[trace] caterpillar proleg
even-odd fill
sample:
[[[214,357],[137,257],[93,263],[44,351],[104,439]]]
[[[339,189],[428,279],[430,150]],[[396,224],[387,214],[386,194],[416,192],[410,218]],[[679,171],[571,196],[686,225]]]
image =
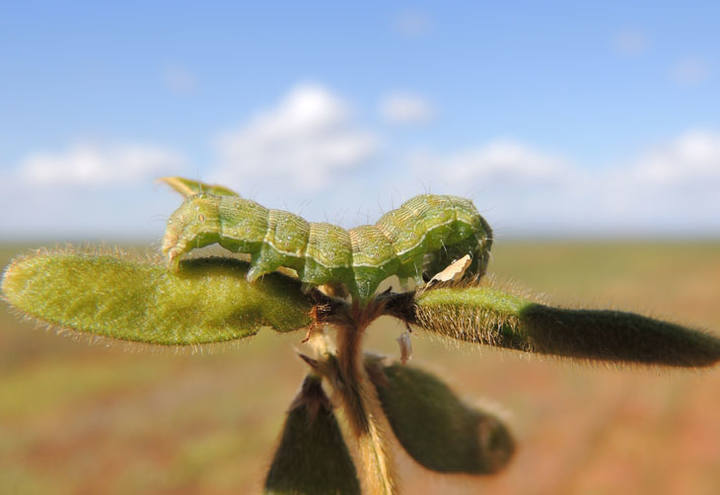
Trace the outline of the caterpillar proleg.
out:
[[[281,267],[294,270],[302,282],[311,286],[342,284],[353,297],[364,303],[372,297],[380,283],[394,274],[403,279],[412,278],[419,282],[443,269],[456,259],[469,255],[472,261],[465,275],[480,276],[485,272],[492,243],[492,230],[470,200],[454,196],[425,194],[416,196],[382,216],[375,225],[364,225],[347,230],[331,224],[309,222],[298,216],[282,210],[268,209],[251,200],[242,198],[226,188],[179,178],[164,178],[165,182],[186,196],[185,202],[169,218],[162,248],[172,268],[177,269],[180,257],[193,249],[216,243],[233,252],[250,254],[251,267],[246,277],[252,281]]]

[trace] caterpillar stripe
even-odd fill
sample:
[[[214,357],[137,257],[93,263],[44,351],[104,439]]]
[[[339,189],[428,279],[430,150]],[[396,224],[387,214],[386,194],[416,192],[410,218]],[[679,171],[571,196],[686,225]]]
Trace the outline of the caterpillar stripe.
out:
[[[353,297],[364,303],[370,299],[381,282],[394,274],[403,279],[412,278],[419,282],[443,269],[454,260],[468,254],[472,259],[467,275],[481,275],[485,273],[492,241],[492,230],[470,200],[454,196],[425,194],[414,197],[381,217],[375,225],[364,225],[347,230],[329,223],[313,223],[286,211],[266,208],[253,201],[240,197],[228,189],[179,178],[162,179],[187,197],[169,219],[162,247],[171,267],[177,269],[180,257],[193,249],[216,243],[233,252],[249,254],[251,266],[247,276],[249,282],[282,267],[294,270],[302,282],[312,286],[343,284]]]

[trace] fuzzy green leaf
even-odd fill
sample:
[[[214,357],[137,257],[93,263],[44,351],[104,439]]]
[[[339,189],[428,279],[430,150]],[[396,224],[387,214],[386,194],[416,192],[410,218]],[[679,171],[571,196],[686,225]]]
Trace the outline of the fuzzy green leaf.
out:
[[[376,388],[384,412],[396,436],[409,455],[426,468],[441,472],[459,472],[471,474],[489,474],[498,472],[507,465],[515,450],[515,443],[508,429],[496,417],[466,405],[441,380],[429,373],[409,366],[398,364],[384,366],[378,358],[370,357],[366,361],[369,376]]]
[[[165,183],[185,197],[201,193],[208,193],[220,196],[224,195],[237,196],[238,194],[225,186],[217,185],[212,185],[181,177],[164,177],[157,180]]]
[[[281,495],[313,495],[360,494],[360,487],[356,470],[327,397],[322,388],[320,378],[308,374],[299,394],[294,401],[286,419],[281,439],[265,482],[265,494]]]
[[[632,313],[610,310],[590,310],[557,308],[533,302],[489,287],[474,287],[430,289],[417,295],[411,318],[412,322],[429,331],[460,340],[537,353],[584,359],[688,367],[712,365],[720,359],[720,339],[698,330]]]
[[[228,341],[250,336],[266,325],[284,333],[309,325],[311,303],[301,291],[299,281],[277,274],[271,274],[254,283],[246,282],[247,264],[233,259],[216,258],[194,259],[183,262],[178,272],[168,271],[163,265],[138,261],[126,256],[85,254],[70,252],[43,252],[16,260],[7,268],[2,281],[2,292],[9,303],[30,317],[57,327],[112,338],[145,343],[168,345],[192,345]]]

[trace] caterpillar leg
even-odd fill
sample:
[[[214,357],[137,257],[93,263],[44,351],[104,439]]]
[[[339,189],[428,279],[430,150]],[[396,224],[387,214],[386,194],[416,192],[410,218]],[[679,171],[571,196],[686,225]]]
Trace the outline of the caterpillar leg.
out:
[[[262,243],[257,251],[252,254],[251,263],[251,268],[247,275],[248,281],[254,281],[262,275],[276,270],[281,267],[285,267],[294,270],[302,281],[305,266],[305,254],[311,227],[309,223],[300,217],[282,210],[268,210],[267,217],[267,225],[263,233]]]

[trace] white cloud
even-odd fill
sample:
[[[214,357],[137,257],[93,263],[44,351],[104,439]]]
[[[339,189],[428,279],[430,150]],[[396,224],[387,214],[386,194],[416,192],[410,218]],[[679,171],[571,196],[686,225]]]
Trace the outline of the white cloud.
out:
[[[633,166],[632,173],[636,181],[659,186],[675,187],[691,184],[716,187],[720,186],[720,134],[707,131],[696,130],[687,132],[674,139],[669,143],[644,154],[637,161]]]
[[[515,141],[500,139],[488,143],[484,145],[440,156],[424,153],[415,154],[412,159],[416,173],[428,178],[432,178],[433,183],[446,184],[455,188],[465,188],[469,184],[511,184],[515,185],[530,184],[547,184],[556,183],[567,178],[570,168],[562,159],[534,149]]]
[[[401,155],[402,150],[392,149],[371,161],[378,148],[378,137],[357,127],[346,101],[320,85],[300,85],[293,89],[273,107],[259,113],[237,130],[226,132],[216,140],[218,159],[213,170],[204,169],[199,179],[226,184],[268,206],[285,208],[316,220],[325,220],[348,226],[375,221],[379,215],[377,203],[383,204],[382,212],[425,189],[434,192],[470,197],[501,238],[510,234],[574,235],[703,234],[720,232],[720,132],[708,130],[687,131],[621,162],[592,167],[514,139],[496,139],[473,146],[441,152],[432,150]],[[0,233],[75,232],[83,233],[114,232],[138,233],[142,228],[160,237],[166,217],[177,205],[177,197],[154,190],[151,181],[157,176],[180,173],[186,168],[184,158],[170,149],[136,144],[114,145],[81,144],[56,153],[32,153],[0,177],[0,193],[12,203],[23,204],[22,212],[8,209],[0,211]],[[87,194],[68,194],[67,188],[53,186],[83,186]],[[130,186],[134,194],[131,202],[126,199]],[[298,207],[300,197],[306,202]]]
[[[186,95],[195,91],[197,87],[197,81],[195,76],[185,68],[178,66],[171,66],[165,68],[163,75],[164,82],[170,91],[179,95]]]
[[[625,30],[615,34],[612,39],[612,46],[620,54],[628,56],[635,56],[640,55],[646,52],[649,46],[649,41],[645,34],[636,30]]]
[[[220,163],[212,179],[231,184],[243,184],[253,180],[271,181],[278,180],[292,184],[294,189],[317,190],[327,186],[336,175],[359,166],[376,151],[378,143],[374,135],[358,129],[353,125],[348,105],[340,98],[322,86],[314,85],[300,85],[291,90],[276,107],[261,113],[240,129],[224,133],[217,141]]]
[[[404,36],[413,38],[422,36],[427,34],[431,31],[432,23],[428,15],[423,12],[417,11],[405,11],[396,18],[395,25],[395,29]]]
[[[428,122],[432,118],[434,113],[431,105],[424,99],[417,95],[406,93],[396,93],[388,96],[383,99],[380,104],[380,113],[386,121],[399,124],[411,124]]]
[[[24,182],[31,185],[71,186],[75,185],[94,186],[120,185],[149,180],[161,175],[178,172],[178,168],[184,165],[184,158],[176,152],[160,147],[132,144],[109,146],[100,146],[81,143],[62,152],[43,152],[31,154],[21,161],[16,170],[18,177]]]
[[[512,233],[579,235],[601,235],[609,233],[628,235],[668,232],[689,234],[720,231],[720,133],[707,131],[690,131],[671,139],[665,144],[640,153],[637,157],[624,163],[592,168],[513,141],[495,140],[480,146],[445,154],[417,153],[408,158],[412,172],[405,177],[427,184],[435,192],[447,192],[472,198],[496,229],[500,237]]]
[[[698,85],[706,81],[710,75],[710,67],[707,61],[698,57],[688,57],[677,62],[673,67],[671,71],[671,77],[678,84],[686,86],[693,86]]]

